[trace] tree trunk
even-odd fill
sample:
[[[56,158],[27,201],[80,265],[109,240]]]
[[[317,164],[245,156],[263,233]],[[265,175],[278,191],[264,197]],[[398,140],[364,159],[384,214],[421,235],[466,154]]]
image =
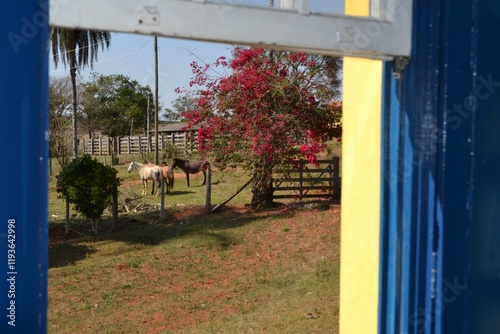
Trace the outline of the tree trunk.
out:
[[[96,218],[98,219],[92,220],[92,228],[95,235],[96,242],[97,241],[99,241],[98,224],[99,226],[100,218]]]
[[[252,194],[253,194],[250,206],[250,209],[260,209],[273,207],[273,186],[272,171],[273,169],[271,164],[267,164],[256,164],[254,171],[253,183],[252,190]]]
[[[74,159],[78,158],[78,146],[77,123],[77,98],[76,75],[76,65],[73,64],[70,69],[70,74],[72,86],[72,103],[73,107],[72,114],[73,139],[73,157]]]
[[[89,113],[87,115],[87,129],[89,138],[93,138],[94,136],[94,134],[92,126],[92,122],[91,117],[92,119],[92,115],[93,114]]]

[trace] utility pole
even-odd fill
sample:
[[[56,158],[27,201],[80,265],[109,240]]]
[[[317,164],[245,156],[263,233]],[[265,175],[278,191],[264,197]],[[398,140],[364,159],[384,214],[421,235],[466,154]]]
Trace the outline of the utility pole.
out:
[[[157,36],[154,37],[155,61],[155,116],[154,120],[155,126],[155,164],[159,165],[159,146],[158,125],[158,115],[159,111],[158,96],[158,51],[157,39]]]
[[[148,93],[147,110],[146,114],[147,130],[146,128],[147,136],[147,152],[150,153],[151,151],[151,147],[150,128],[150,97]]]

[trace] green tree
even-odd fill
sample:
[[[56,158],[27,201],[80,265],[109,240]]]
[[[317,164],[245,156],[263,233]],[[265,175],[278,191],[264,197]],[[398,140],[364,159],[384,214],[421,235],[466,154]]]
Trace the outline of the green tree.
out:
[[[78,104],[77,101],[77,90],[76,77],[77,73],[81,68],[89,65],[93,68],[93,62],[97,60],[99,46],[102,50],[109,47],[111,39],[111,32],[103,31],[93,31],[74,29],[69,29],[54,27],[51,34],[52,50],[54,63],[57,68],[60,58],[65,67],[69,65],[70,71],[70,75],[72,86],[72,103],[73,149],[73,153],[74,159],[78,157],[77,111]]]
[[[49,144],[50,156],[56,158],[62,168],[68,165],[71,148],[71,139],[67,132],[70,128],[71,120],[69,116],[72,98],[71,95],[72,94],[71,83],[69,76],[67,77],[51,77],[49,81]]]
[[[86,118],[94,118],[94,126],[102,131],[111,137],[122,136],[139,132],[144,133],[147,129],[147,116],[152,124],[153,117],[152,113],[147,114],[148,102],[148,97],[153,96],[150,87],[146,86],[141,86],[136,80],[132,80],[128,77],[121,75],[101,75],[94,72],[89,82],[84,83],[84,91],[83,95],[85,99],[82,104]]]
[[[100,104],[97,98],[98,89],[95,85],[91,85],[87,82],[84,82],[80,85],[81,87],[79,95],[79,114],[81,117],[81,123],[83,123],[89,137],[91,138],[95,137],[95,131],[99,129],[99,125],[97,120],[97,116],[100,109]]]
[[[79,212],[86,218],[92,220],[92,228],[98,239],[98,225],[103,212],[112,202],[112,196],[114,192],[120,184],[120,179],[116,177],[118,171],[110,166],[106,166],[87,155],[75,159],[65,168],[61,172],[57,177],[57,191]]]
[[[186,95],[178,97],[172,102],[172,109],[166,108],[162,114],[162,118],[168,121],[173,122],[177,122],[182,120],[182,114],[198,109],[198,103],[199,95],[196,93],[187,93]]]

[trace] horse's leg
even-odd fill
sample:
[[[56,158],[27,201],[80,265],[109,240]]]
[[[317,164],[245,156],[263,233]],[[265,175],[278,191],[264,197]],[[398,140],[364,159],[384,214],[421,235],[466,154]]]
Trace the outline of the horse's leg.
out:
[[[142,196],[145,196],[147,191],[147,180],[143,179],[142,180]]]
[[[152,194],[154,194],[154,185],[156,184],[157,189],[156,190],[156,196],[158,197],[160,193],[161,189],[161,181],[162,177],[161,173],[159,174],[154,174],[153,177],[153,183]]]
[[[190,173],[186,173],[187,185],[189,187],[190,187],[189,174]]]
[[[202,170],[204,176],[204,180],[202,184],[202,186],[206,184],[206,171],[204,170]]]
[[[161,184],[162,180],[161,175],[157,177],[156,181],[157,185],[157,189],[156,196],[158,197],[160,195],[161,189]]]

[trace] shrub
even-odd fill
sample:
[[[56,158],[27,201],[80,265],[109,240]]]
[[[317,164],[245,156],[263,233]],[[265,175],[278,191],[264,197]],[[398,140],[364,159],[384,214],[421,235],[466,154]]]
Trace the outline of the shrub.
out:
[[[117,171],[110,166],[106,166],[87,155],[82,157],[75,159],[66,167],[65,167],[57,177],[57,192],[74,206],[75,210],[82,214],[86,218],[92,220],[92,228],[98,239],[98,224],[105,209],[111,204],[113,193],[120,183],[120,179],[116,177]]]

